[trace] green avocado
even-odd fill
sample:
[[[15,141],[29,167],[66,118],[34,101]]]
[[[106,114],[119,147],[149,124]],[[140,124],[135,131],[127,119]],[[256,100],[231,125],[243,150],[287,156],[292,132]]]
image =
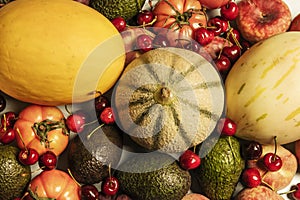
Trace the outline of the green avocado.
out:
[[[93,8],[102,14],[110,20],[111,20],[117,17],[122,17],[126,20],[129,20],[140,12],[145,2],[145,0],[90,0],[89,6]]]
[[[101,182],[105,178],[109,175],[109,165],[113,169],[117,166],[120,160],[122,154],[123,140],[122,136],[121,131],[117,126],[113,125],[103,125],[105,126],[92,127],[86,126],[85,131],[75,136],[70,142],[68,150],[68,162],[69,168],[71,172],[74,177],[79,183],[86,184],[93,184]]]
[[[18,160],[19,149],[16,147],[8,145],[0,145],[0,200],[10,200],[16,197],[21,197],[30,180],[31,180],[31,170],[30,166],[26,166],[20,163]]]
[[[121,190],[128,195],[133,199],[138,200],[181,200],[183,197],[189,190],[191,183],[191,179],[190,175],[188,171],[184,170],[180,167],[175,159],[169,155],[155,152],[141,154],[140,153],[130,157],[122,163],[114,175],[119,181]]]
[[[195,169],[190,171],[192,178],[192,183],[191,190],[194,192],[203,194],[212,200],[230,200],[234,192],[240,176],[245,166],[245,162],[241,154],[241,150],[239,141],[233,136],[222,136],[218,138],[210,138],[202,144],[201,149],[205,154],[202,158],[201,163],[199,167]]]

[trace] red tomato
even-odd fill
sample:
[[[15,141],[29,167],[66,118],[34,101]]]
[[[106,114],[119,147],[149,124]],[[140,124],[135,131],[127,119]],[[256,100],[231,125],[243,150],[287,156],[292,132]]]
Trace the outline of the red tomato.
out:
[[[31,197],[38,197],[43,198],[41,197],[52,198],[58,200],[80,200],[80,187],[75,180],[70,177],[67,173],[61,170],[55,169],[51,170],[47,170],[42,172],[32,179],[29,185],[30,190],[33,195],[31,193]],[[27,199],[31,199],[30,197],[26,197]]]
[[[52,106],[29,105],[20,112],[17,120],[14,125],[14,129],[20,133],[16,135],[17,144],[19,148],[24,149],[24,145],[28,148],[33,148],[41,155],[49,150],[53,151],[57,156],[63,152],[67,146],[69,138],[68,133],[65,126],[63,113],[56,107]]]
[[[164,32],[168,37],[172,46],[177,42],[173,39],[184,38],[193,38],[194,30],[202,26],[206,27],[207,20],[207,16],[202,10],[201,4],[200,4],[199,0],[161,0],[154,6],[153,12],[157,19],[153,26],[156,27],[166,28],[166,32]],[[170,34],[169,30],[171,30],[175,34]]]
[[[230,1],[228,0],[199,0],[202,6],[207,8],[210,9],[214,9],[219,8],[224,5],[228,3]]]

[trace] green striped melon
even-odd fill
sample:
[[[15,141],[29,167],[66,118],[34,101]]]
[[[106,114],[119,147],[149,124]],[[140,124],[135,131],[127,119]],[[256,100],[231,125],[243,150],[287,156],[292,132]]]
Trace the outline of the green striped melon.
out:
[[[149,150],[158,150],[166,152],[181,152],[192,146],[199,144],[211,134],[224,110],[224,88],[218,72],[208,61],[198,54],[191,51],[182,49],[169,47],[149,51],[132,61],[126,68],[115,88],[112,99],[116,107],[116,121],[123,131],[127,133],[139,145]]]
[[[300,44],[300,32],[285,32],[255,44],[241,56],[239,60],[235,63],[226,80],[225,87],[227,102],[227,116],[237,123],[237,131],[236,136],[247,140],[255,140],[262,143],[272,143],[275,135],[279,144],[284,144],[289,143],[300,139]]]

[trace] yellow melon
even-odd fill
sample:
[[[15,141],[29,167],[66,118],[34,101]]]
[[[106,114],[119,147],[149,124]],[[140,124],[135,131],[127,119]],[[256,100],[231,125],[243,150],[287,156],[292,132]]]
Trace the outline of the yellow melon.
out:
[[[46,105],[59,105],[85,101],[95,97],[94,91],[104,93],[112,87],[117,80],[124,67],[125,57],[125,50],[122,38],[119,33],[110,21],[97,11],[87,6],[75,1],[69,0],[20,0],[9,3],[0,9],[0,90],[9,95],[19,100],[31,103]]]

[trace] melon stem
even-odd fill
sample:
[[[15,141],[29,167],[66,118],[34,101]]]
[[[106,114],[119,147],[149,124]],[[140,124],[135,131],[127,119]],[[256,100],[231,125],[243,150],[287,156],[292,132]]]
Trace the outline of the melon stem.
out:
[[[170,89],[164,86],[160,88],[156,93],[155,98],[157,102],[163,105],[166,105],[171,103],[173,98],[173,94]]]

